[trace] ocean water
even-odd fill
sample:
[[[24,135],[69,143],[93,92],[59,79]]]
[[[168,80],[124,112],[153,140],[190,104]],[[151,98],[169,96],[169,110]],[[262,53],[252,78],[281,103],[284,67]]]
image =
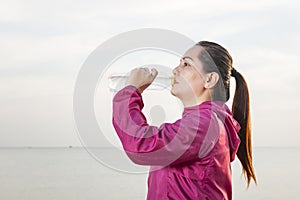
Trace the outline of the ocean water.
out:
[[[0,200],[65,200],[69,199],[76,200],[84,200],[127,199],[134,200],[145,199],[147,191],[147,174],[131,174],[120,172],[109,168],[96,161],[84,148],[0,148]],[[258,181],[258,185],[252,184],[248,190],[241,172],[241,165],[236,161],[232,163],[233,179],[233,199],[252,200],[265,200],[300,199],[300,192],[298,184],[300,177],[300,148],[253,148],[255,170]]]

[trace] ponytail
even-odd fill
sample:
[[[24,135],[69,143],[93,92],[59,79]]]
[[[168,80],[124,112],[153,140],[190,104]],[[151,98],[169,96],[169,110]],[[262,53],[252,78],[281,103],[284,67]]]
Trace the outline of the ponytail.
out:
[[[222,79],[219,85],[224,85],[223,89],[215,90],[212,96],[214,100],[224,101],[226,102],[230,97],[230,75],[235,77],[236,83],[235,95],[234,96],[232,108],[233,117],[237,120],[241,127],[240,131],[238,133],[239,137],[241,141],[239,148],[237,152],[237,156],[241,163],[243,168],[243,173],[245,176],[247,183],[248,188],[252,178],[256,184],[256,177],[254,173],[254,169],[252,163],[252,154],[251,133],[249,93],[247,84],[242,75],[238,72],[232,67],[232,58],[229,53],[225,48],[218,44],[213,42],[205,41],[201,41],[196,44],[202,47],[206,51],[201,51],[198,56],[199,60],[203,63],[203,67],[207,73],[216,69],[211,67],[217,66],[217,70],[220,74]],[[223,91],[225,88],[225,96]]]
[[[237,120],[241,127],[240,131],[238,133],[239,137],[241,141],[239,148],[237,152],[237,156],[241,163],[243,168],[243,173],[245,176],[247,183],[247,187],[249,187],[251,179],[252,178],[256,184],[256,178],[253,167],[252,162],[252,150],[251,133],[250,110],[250,102],[248,88],[247,84],[245,80],[242,75],[233,68],[231,72],[231,76],[235,77],[236,83],[235,95],[234,96],[232,108],[233,117]]]

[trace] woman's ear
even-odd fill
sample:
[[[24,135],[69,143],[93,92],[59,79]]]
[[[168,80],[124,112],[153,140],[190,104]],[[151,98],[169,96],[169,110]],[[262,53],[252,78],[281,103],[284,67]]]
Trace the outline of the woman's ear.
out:
[[[204,86],[206,89],[210,89],[214,87],[217,83],[219,79],[219,74],[215,72],[212,72],[208,74],[206,80],[206,82]]]

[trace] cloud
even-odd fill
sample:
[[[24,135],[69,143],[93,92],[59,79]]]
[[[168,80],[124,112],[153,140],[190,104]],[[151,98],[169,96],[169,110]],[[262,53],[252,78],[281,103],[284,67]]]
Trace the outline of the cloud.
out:
[[[255,144],[262,145],[287,145],[294,144],[297,139],[296,133],[288,133],[293,141],[281,136],[274,140],[269,140],[275,133],[280,134],[287,127],[298,131],[296,114],[299,109],[300,96],[297,87],[299,72],[299,18],[297,1],[283,1],[259,0],[246,2],[233,0],[227,1],[164,1],[156,0],[147,2],[134,0],[124,1],[91,1],[87,2],[82,0],[42,1],[33,0],[27,1],[4,1],[0,8],[0,52],[1,56],[0,75],[0,89],[1,97],[0,102],[4,109],[1,116],[1,145],[9,144],[14,145],[67,145],[78,142],[73,131],[73,125],[70,120],[72,116],[72,95],[74,83],[80,67],[87,57],[98,45],[115,35],[129,30],[147,27],[165,28],[184,34],[196,41],[204,39],[216,41],[227,47],[234,59],[234,66],[245,75],[250,87],[253,112],[254,129],[262,134],[255,133]],[[279,113],[290,118],[278,118]],[[282,124],[280,128],[271,125],[280,124],[280,120]]]

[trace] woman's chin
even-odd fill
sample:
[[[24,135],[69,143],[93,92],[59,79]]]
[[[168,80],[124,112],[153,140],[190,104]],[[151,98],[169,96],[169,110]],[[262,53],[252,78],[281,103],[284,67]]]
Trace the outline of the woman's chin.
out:
[[[181,97],[181,91],[179,87],[178,89],[175,85],[175,88],[174,85],[171,89],[171,94],[176,97],[179,98],[180,95]]]
[[[174,88],[172,88],[171,91],[170,91],[173,96],[176,96],[176,90],[175,92]]]

